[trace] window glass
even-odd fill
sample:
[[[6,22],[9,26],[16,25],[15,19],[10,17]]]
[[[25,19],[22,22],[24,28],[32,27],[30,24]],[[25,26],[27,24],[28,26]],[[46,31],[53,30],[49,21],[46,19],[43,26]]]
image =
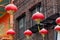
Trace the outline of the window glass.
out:
[[[23,18],[19,20],[19,28],[22,28],[23,26]]]
[[[18,24],[19,28],[18,27],[19,31],[18,29],[19,33],[19,34],[18,37],[19,35],[19,40],[23,38],[24,38],[24,34],[23,33],[26,29],[26,18],[24,14],[19,18]]]

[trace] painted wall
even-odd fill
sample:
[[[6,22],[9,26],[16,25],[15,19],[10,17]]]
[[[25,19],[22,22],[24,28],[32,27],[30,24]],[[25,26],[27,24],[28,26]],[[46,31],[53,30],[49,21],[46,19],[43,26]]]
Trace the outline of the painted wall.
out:
[[[0,37],[4,37],[5,38],[9,36],[7,35],[6,32],[9,28],[9,14],[7,13],[2,17],[0,19]]]

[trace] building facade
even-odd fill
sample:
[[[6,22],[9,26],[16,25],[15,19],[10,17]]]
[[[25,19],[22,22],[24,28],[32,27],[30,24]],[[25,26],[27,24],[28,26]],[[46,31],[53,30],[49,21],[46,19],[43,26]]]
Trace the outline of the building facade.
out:
[[[55,27],[55,24],[54,25],[55,20],[59,15],[60,11],[60,4],[59,6],[60,2],[59,0],[15,0],[14,3],[18,8],[18,10],[14,15],[14,27],[16,34],[14,38],[14,40],[25,40],[26,39],[23,34],[23,32],[27,29],[28,29],[32,30],[33,34],[30,39],[31,40],[42,40],[42,36],[38,33],[35,31],[34,33],[35,28],[33,31],[32,28],[33,27],[37,24],[33,21],[32,21],[31,17],[33,13],[36,13],[37,11],[43,13],[45,17],[45,19],[44,20],[46,19],[48,21],[45,21],[42,22],[47,24],[50,23],[51,22],[54,26],[46,26],[47,30],[48,30],[48,34],[46,35],[45,40],[57,40],[57,36],[58,37],[56,32],[55,32],[53,28]],[[53,20],[54,22],[52,22]],[[45,22],[49,22],[47,23]],[[43,27],[42,26],[42,28],[43,28]]]

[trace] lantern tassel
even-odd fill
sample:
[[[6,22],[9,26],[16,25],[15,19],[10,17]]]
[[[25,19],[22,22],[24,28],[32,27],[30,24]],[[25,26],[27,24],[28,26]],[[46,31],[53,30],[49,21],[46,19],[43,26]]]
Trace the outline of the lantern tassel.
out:
[[[29,40],[29,36],[27,36],[25,37]]]
[[[35,20],[38,25],[38,33],[40,29],[39,25],[40,23],[40,19],[37,19]]]
[[[35,20],[37,24],[40,24],[40,19],[37,19]]]
[[[6,12],[9,13],[11,15],[13,15],[14,11],[10,10]]]
[[[13,4],[14,0],[11,0],[10,4]]]
[[[38,25],[38,33],[40,29],[39,25],[40,23],[40,20],[37,21]]]
[[[44,40],[45,35],[43,34],[42,33],[43,40]]]
[[[38,32],[40,29],[39,24],[38,26]]]
[[[11,34],[10,36],[9,36],[11,40],[13,40],[13,38]]]

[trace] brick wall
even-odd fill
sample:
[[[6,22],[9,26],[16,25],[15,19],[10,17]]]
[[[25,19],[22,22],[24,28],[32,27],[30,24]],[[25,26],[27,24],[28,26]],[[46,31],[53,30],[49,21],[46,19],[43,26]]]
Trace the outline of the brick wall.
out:
[[[14,0],[16,1],[14,2],[16,6],[17,5],[18,6],[18,10],[14,15],[14,21],[15,21],[17,21],[17,18],[23,14],[25,11],[26,15],[26,20],[27,18],[26,24],[27,26],[25,27],[29,28],[31,25],[30,20],[31,16],[31,12],[28,10],[39,2],[41,2],[41,4],[43,8],[42,12],[43,12],[46,18],[56,13],[58,13],[58,12],[60,9],[60,4],[59,6],[60,2],[60,1],[54,0],[16,0],[18,1]],[[48,30],[49,30],[48,36],[47,34],[45,40],[53,40],[54,39],[53,36],[54,38],[53,32],[54,30],[49,28]],[[41,40],[42,40],[42,39],[41,35],[38,34],[37,36],[37,33],[32,35],[33,40],[38,40],[36,39]],[[15,22],[15,24],[16,26],[14,27],[17,28],[17,31],[15,28],[16,31],[16,33],[17,37],[15,39],[17,40],[18,38],[18,21],[17,23]],[[24,40],[23,38],[22,40]],[[36,36],[36,37],[35,38],[35,36]]]

